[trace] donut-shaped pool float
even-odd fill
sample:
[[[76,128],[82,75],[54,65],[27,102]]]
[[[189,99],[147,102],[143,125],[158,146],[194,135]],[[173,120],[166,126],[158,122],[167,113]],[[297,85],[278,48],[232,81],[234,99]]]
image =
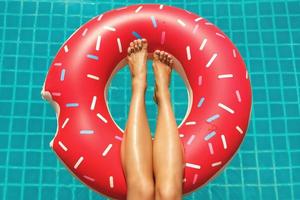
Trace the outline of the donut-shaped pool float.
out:
[[[188,107],[186,115],[178,128],[185,152],[184,158],[185,164],[183,182],[183,193],[187,194],[205,184],[221,170],[231,159],[239,147],[245,135],[248,125],[252,99],[250,83],[243,59],[236,48],[226,35],[215,26],[201,17],[182,9],[174,7],[156,4],[134,5],[113,10],[100,15],[92,19],[81,27],[63,44],[50,67],[42,91],[42,96],[54,105],[57,115],[57,132],[50,145],[59,158],[72,173],[85,184],[94,190],[106,196],[119,199],[126,199],[126,183],[121,164],[120,153],[120,148],[123,132],[114,121],[109,111],[106,98],[108,86],[113,75],[122,67],[126,65],[127,48],[130,42],[137,38],[146,38],[149,44],[148,51],[153,52],[157,49],[169,52],[176,61],[174,67],[183,78],[188,89]]]

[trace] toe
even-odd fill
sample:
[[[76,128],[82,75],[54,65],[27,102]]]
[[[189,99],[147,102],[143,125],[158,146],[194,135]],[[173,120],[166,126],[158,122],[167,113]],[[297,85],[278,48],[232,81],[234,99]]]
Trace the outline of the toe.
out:
[[[139,38],[137,42],[139,50],[142,49],[142,40],[140,39]]]
[[[162,62],[164,56],[162,55],[164,55],[164,51],[160,51],[159,58]]]
[[[127,52],[129,56],[131,53],[131,47],[128,47]]]
[[[160,51],[159,50],[155,50],[153,55],[154,59],[159,59]]]
[[[146,39],[144,38],[140,41],[142,41],[142,48],[146,49],[148,47],[148,43]]]

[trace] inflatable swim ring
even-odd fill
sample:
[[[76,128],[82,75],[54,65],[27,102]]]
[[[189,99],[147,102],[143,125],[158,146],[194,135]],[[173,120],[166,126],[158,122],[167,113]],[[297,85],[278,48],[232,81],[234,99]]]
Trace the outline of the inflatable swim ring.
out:
[[[106,98],[108,86],[113,75],[126,64],[126,49],[131,41],[137,38],[147,38],[149,45],[148,49],[151,53],[156,49],[167,51],[175,57],[175,68],[183,78],[188,89],[188,96],[189,100],[187,113],[179,127],[180,137],[185,149],[185,164],[183,184],[183,190],[184,194],[191,192],[203,185],[213,177],[227,164],[239,147],[245,135],[248,124],[251,106],[251,87],[245,65],[238,51],[226,35],[215,26],[201,17],[182,9],[163,5],[150,4],[146,5],[134,5],[113,10],[97,16],[81,27],[65,42],[54,59],[46,78],[41,95],[54,105],[57,115],[57,132],[50,145],[61,160],[72,173],[89,187],[102,194],[113,198],[122,199],[126,198],[126,184],[120,161],[120,148],[123,131],[114,121],[109,111]]]

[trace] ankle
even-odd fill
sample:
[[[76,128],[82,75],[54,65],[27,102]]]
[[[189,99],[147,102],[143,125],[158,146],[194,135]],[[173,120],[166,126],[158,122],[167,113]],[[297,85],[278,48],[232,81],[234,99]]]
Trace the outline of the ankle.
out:
[[[136,77],[132,78],[132,92],[145,92],[147,87],[147,82],[146,78],[139,77]]]
[[[170,103],[170,98],[171,94],[170,96],[169,88],[167,87],[157,87],[155,97],[156,95],[156,98],[158,105],[166,103]]]

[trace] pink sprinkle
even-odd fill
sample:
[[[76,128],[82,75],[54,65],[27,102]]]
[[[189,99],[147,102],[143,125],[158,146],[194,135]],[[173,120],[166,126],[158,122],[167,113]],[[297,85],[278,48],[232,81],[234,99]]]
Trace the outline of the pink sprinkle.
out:
[[[115,136],[115,139],[122,141],[123,139],[123,138],[119,136]]]
[[[194,35],[195,33],[199,27],[199,24],[197,24],[194,28],[192,32]]]
[[[164,44],[165,40],[165,31],[163,31],[161,35],[161,44]]]
[[[202,76],[199,76],[198,79],[198,84],[199,86],[202,85]]]
[[[52,96],[61,96],[61,93],[57,92],[52,92]]]
[[[195,174],[193,180],[193,184],[195,184],[197,180],[198,176],[198,174]]]

